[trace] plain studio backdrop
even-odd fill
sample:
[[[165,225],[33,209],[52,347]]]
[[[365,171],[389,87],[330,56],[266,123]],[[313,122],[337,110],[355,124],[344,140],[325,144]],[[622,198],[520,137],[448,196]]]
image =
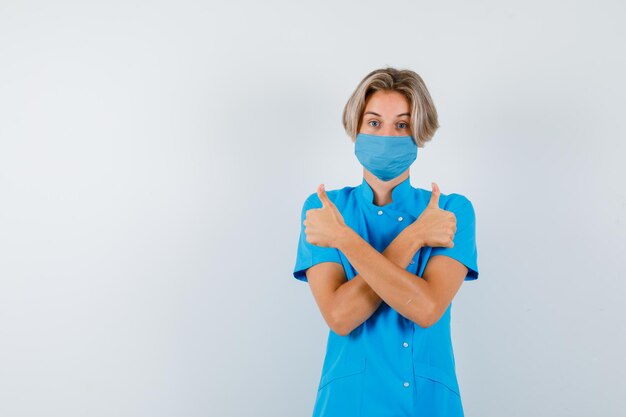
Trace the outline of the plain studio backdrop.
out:
[[[506,5],[499,1],[453,2],[392,1],[308,2],[16,2],[0,2],[0,416],[307,416],[312,412],[328,331],[307,284],[292,278],[303,203],[321,182],[330,190],[360,184],[363,173],[341,124],[341,109],[358,83],[369,71],[386,66],[412,69],[422,76],[440,113],[440,128],[411,167],[411,185],[427,189],[435,180],[443,193],[466,194],[476,209],[479,280],[464,283],[452,303],[452,335],[460,387],[466,416],[626,416],[626,310],[623,260],[626,247],[626,167],[624,4],[618,1],[577,2],[541,0]]]

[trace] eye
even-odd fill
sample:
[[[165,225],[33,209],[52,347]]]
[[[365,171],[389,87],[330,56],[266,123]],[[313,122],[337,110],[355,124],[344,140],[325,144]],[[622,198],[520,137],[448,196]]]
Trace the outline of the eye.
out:
[[[372,125],[372,123],[379,123],[379,122],[375,120],[372,120],[368,122],[369,125],[373,127],[377,127],[377,125],[375,126]]]
[[[403,122],[399,122],[398,125],[399,128],[402,129],[406,128],[408,125],[407,123]]]

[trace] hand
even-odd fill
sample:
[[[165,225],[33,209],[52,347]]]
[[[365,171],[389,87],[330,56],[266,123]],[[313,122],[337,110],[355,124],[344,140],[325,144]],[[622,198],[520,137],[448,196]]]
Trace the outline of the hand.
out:
[[[305,226],[306,240],[313,245],[324,247],[336,247],[337,241],[345,231],[347,227],[341,214],[335,205],[328,197],[325,191],[323,183],[317,189],[318,196],[322,204],[322,208],[316,209],[309,209],[306,213],[306,219],[302,222]]]
[[[438,185],[433,182],[432,185],[433,189],[429,203],[417,219],[410,227],[414,227],[414,233],[422,240],[423,246],[452,248],[454,245],[453,239],[456,232],[456,216],[450,211],[439,208],[439,201],[440,191]]]

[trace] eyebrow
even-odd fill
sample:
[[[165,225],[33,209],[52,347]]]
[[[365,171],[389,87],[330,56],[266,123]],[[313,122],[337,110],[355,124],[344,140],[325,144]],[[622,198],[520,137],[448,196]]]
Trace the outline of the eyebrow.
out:
[[[372,114],[376,116],[381,117],[381,115],[377,113],[370,111],[368,111],[363,114]],[[399,114],[395,117],[406,116],[410,116],[410,113],[401,113],[403,114]]]

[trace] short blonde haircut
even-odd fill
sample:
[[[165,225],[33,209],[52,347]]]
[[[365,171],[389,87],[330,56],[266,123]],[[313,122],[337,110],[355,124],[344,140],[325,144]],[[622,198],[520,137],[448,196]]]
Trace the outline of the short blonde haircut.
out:
[[[411,114],[410,121],[413,137],[418,147],[423,147],[426,141],[431,140],[439,126],[437,112],[430,95],[421,77],[412,70],[402,70],[389,67],[370,72],[359,84],[344,107],[342,118],[344,128],[354,143],[359,130],[366,102],[370,95],[379,90],[397,91],[406,97],[411,107]]]

